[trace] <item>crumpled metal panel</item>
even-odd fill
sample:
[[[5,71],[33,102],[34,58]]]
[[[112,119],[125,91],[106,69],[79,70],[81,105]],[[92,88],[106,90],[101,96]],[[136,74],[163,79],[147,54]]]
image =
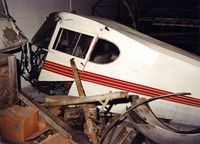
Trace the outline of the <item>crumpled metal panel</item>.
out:
[[[200,135],[199,131],[194,130],[192,131],[179,131],[168,127],[159,121],[153,113],[148,105],[141,105],[135,110],[131,113],[130,114],[134,123],[135,128],[141,133],[145,136],[157,143],[162,144],[167,144],[171,143],[178,144],[195,144],[200,143]],[[136,114],[138,118],[135,117]]]
[[[28,39],[24,36],[22,32],[18,30],[14,22],[10,19],[10,20],[6,18],[2,18],[1,20],[0,18],[0,52],[4,52],[14,50],[18,48],[22,45],[26,44],[28,41]]]
[[[58,13],[56,12],[50,14],[49,15],[46,20],[37,32],[33,37],[31,41],[33,44],[40,48],[48,49],[48,46],[49,44],[54,31],[57,23],[60,18],[59,17]]]
[[[28,40],[22,32],[17,26],[14,19],[10,15],[8,11],[8,9],[7,5],[6,0],[0,0],[0,52],[4,52],[16,50],[16,49],[20,48],[20,46],[25,44],[29,41]]]

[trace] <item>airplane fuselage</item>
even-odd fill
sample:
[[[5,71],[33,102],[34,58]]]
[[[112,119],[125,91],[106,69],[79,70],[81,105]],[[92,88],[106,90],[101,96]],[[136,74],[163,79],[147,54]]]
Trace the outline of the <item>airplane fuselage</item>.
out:
[[[162,42],[140,33],[132,29],[109,20],[93,17],[89,18],[67,13],[59,13],[60,20],[58,21],[52,36],[48,49],[48,53],[43,65],[43,67],[40,74],[39,81],[74,81],[70,63],[70,59],[74,58],[76,64],[82,81],[83,86],[87,96],[108,93],[108,92],[125,91],[149,98],[173,92],[191,92],[192,96],[171,97],[167,99],[157,100],[149,104],[158,117],[171,120],[177,122],[195,125],[200,125],[200,75],[200,59],[194,55]],[[128,104],[118,104],[112,107],[113,112],[121,113],[125,111]],[[78,96],[76,85],[74,83],[71,88],[69,94],[72,95]]]

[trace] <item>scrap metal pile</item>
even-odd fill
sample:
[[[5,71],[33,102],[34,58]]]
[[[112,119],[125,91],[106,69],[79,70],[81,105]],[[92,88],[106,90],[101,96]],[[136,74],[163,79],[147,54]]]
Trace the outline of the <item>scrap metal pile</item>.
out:
[[[79,97],[65,96],[46,96],[43,102],[37,102],[21,90],[17,93],[18,101],[8,109],[5,109],[0,112],[1,134],[2,139],[12,142],[48,144],[54,143],[69,144],[74,144],[78,143],[83,144],[91,143],[96,144],[110,144],[115,143],[115,144],[162,143],[167,143],[171,142],[178,143],[200,143],[200,134],[196,131],[192,131],[188,132],[184,131],[178,131],[165,125],[158,119],[155,116],[148,105],[149,102],[162,98],[165,98],[171,96],[176,96],[187,95],[190,93],[177,93],[159,96],[148,99],[140,98],[136,95],[129,95],[128,92],[117,92],[87,97],[86,96],[73,58],[71,61],[71,66]],[[109,113],[108,103],[120,99],[125,99],[131,102],[131,106],[127,108],[126,112],[122,114]]]

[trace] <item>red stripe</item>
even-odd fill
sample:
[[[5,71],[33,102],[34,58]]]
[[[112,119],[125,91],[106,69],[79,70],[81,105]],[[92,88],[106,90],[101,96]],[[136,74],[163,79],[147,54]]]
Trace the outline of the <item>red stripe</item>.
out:
[[[152,97],[158,96],[160,95],[172,93],[172,92],[167,91],[159,89],[146,86],[138,84],[125,81],[97,74],[84,71],[79,71],[79,74],[82,80],[98,84],[114,88],[126,91],[144,95]],[[59,74],[65,76],[73,78],[72,69],[69,67],[63,65],[48,61],[45,61],[44,66],[43,64],[43,69]],[[200,107],[200,99],[195,98],[187,96],[180,96],[176,97],[171,97],[163,99],[166,100],[174,102],[188,105],[198,107]]]

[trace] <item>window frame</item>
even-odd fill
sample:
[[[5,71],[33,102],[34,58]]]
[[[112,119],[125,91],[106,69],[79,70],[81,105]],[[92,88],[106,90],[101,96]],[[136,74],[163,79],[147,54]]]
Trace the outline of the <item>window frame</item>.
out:
[[[117,45],[116,43],[115,45],[115,43],[103,38],[98,37],[96,40],[90,53],[90,57],[89,57],[88,61],[96,64],[100,64],[104,65],[105,64],[109,64],[116,61],[119,57],[121,52],[120,53],[120,49]],[[117,54],[116,58],[111,61],[103,63],[95,62],[92,60],[90,60],[94,51],[95,51],[96,46],[99,40],[105,41],[106,42],[112,44],[117,51],[118,51]],[[111,60],[111,57],[112,57],[114,53],[112,55],[110,58]]]
[[[53,33],[55,34],[54,36],[54,40],[51,44],[51,49],[57,52],[69,55],[73,57],[75,57],[83,59],[87,59],[88,56],[91,50],[90,51],[91,47],[93,47],[96,37],[96,35],[83,32],[78,31],[72,28],[64,27],[60,26],[58,27],[57,28],[57,32]],[[75,45],[73,49],[72,48],[72,52],[71,54],[64,52],[61,51],[56,49],[58,44],[59,44],[60,39],[62,36],[62,34],[64,30],[70,31],[78,34],[78,40],[77,40]],[[76,56],[75,53],[76,52],[78,48],[77,46],[79,45],[80,41],[83,36],[87,36],[91,38],[90,40],[90,44],[86,51],[87,52],[85,52],[83,57]],[[62,30],[62,31],[59,35],[60,30]],[[55,45],[56,41],[57,43],[55,47]],[[59,37],[57,40],[58,35]]]

